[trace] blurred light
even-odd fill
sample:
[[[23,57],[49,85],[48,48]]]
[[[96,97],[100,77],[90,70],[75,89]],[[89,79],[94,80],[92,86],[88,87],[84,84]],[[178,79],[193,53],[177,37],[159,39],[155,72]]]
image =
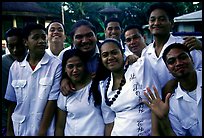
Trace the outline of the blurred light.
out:
[[[200,2],[193,2],[193,5],[195,5],[199,3]]]

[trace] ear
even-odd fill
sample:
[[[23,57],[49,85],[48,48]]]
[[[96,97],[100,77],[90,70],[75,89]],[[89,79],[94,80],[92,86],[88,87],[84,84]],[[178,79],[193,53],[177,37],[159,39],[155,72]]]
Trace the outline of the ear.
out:
[[[28,43],[27,45],[28,41],[25,39],[23,39],[23,42],[26,48],[28,49]]]
[[[175,27],[174,26],[174,21],[172,19],[171,24],[171,28]]]

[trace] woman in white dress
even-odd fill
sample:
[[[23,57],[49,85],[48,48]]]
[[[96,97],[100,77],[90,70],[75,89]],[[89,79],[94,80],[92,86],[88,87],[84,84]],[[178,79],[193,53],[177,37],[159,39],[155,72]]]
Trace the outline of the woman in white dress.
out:
[[[100,46],[100,51],[101,61],[106,68],[111,71],[110,76],[104,81],[100,81],[100,89],[102,97],[102,105],[101,105],[104,121],[106,125],[106,134],[113,136],[147,136],[151,135],[151,112],[149,108],[142,102],[145,97],[144,92],[147,86],[156,86],[158,90],[160,90],[160,86],[148,60],[144,57],[139,58],[136,62],[129,66],[125,66],[124,57],[120,44],[117,40],[113,39],[106,39]]]
[[[68,96],[64,96],[60,93],[57,104],[58,108],[57,115],[57,121],[56,126],[55,135],[60,136],[58,135],[73,136],[103,136],[104,134],[104,124],[101,111],[100,104],[97,97],[95,93],[90,90],[92,85],[92,80],[90,72],[89,74],[86,68],[86,64],[85,57],[82,57],[76,49],[71,49],[73,50],[68,50],[64,53],[62,63],[62,78],[69,78],[71,82],[75,85],[76,91],[72,92]],[[98,96],[99,98],[100,96],[100,92]]]

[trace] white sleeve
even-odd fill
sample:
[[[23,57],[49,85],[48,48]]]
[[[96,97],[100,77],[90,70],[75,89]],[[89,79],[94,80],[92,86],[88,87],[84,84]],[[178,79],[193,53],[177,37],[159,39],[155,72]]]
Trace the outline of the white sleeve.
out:
[[[105,124],[112,123],[113,122],[115,118],[115,114],[114,111],[112,111],[110,107],[106,105],[105,100],[104,92],[105,93],[104,81],[101,81],[99,84],[99,89],[101,93],[102,99],[101,108],[102,114],[104,121]]]

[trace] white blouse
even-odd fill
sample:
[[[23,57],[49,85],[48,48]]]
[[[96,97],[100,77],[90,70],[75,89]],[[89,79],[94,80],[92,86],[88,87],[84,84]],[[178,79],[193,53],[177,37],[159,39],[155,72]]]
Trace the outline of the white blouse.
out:
[[[134,64],[130,65],[125,74],[126,83],[125,84],[122,88],[121,92],[113,103],[110,107],[106,105],[105,98],[105,92],[106,88],[107,80],[103,82],[101,80],[100,85],[100,90],[102,94],[102,109],[104,120],[106,124],[110,123],[114,121],[114,124],[113,129],[111,133],[112,136],[149,136],[151,133],[151,112],[150,110],[145,104],[141,103],[145,99],[144,92],[145,90],[148,85],[151,89],[153,84],[154,86],[155,84],[161,95],[160,86],[158,80],[153,72],[149,62],[145,57],[140,57]],[[114,96],[116,91],[112,91],[113,83],[113,78],[111,74],[111,79],[109,87],[107,92],[107,96],[109,100]]]
[[[102,115],[100,106],[95,107],[94,104],[93,96],[92,95],[89,100],[89,92],[92,83],[91,81],[88,85],[81,89],[68,96],[63,96],[61,92],[60,94],[57,103],[58,107],[62,110],[67,112],[66,123],[64,131],[66,137],[67,136],[104,136],[104,126],[105,126]]]

